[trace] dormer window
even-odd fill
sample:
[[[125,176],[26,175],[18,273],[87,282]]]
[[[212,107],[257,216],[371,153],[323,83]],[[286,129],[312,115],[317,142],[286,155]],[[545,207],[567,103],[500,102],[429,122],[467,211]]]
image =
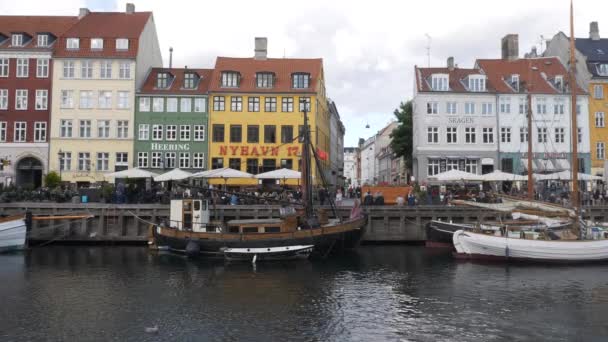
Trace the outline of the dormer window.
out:
[[[519,92],[520,84],[520,80],[519,75],[515,74],[513,74],[512,76],[511,74],[510,80],[509,82],[511,86],[515,91],[515,92]]]
[[[23,45],[23,35],[21,34],[12,34],[12,41],[11,45],[13,46],[17,46],[18,47]]]
[[[157,74],[157,78],[156,87],[161,89],[168,88],[169,82],[169,74],[165,72],[161,72]]]
[[[128,50],[129,48],[129,43],[128,39],[124,38],[120,38],[116,39],[116,50]]]
[[[599,64],[597,67],[598,74],[602,76],[608,76],[608,64],[606,63],[602,63],[604,64]]]
[[[79,39],[77,38],[67,38],[67,49],[79,49]]]
[[[37,37],[37,46],[40,47],[47,47],[49,44],[49,39],[48,34],[38,34]]]
[[[449,75],[445,74],[433,74],[431,77],[431,87],[433,91],[448,91],[449,89]]]
[[[102,50],[103,48],[103,39],[101,38],[92,38],[91,41],[91,49],[94,50]]]
[[[221,73],[221,86],[224,87],[233,88],[237,88],[239,85],[240,78],[240,74],[237,72],[230,71],[226,71]]]
[[[256,73],[256,82],[257,88],[272,88],[274,83],[274,74],[269,72],[260,72]]]
[[[310,76],[310,74],[306,73],[294,73],[296,74],[292,74],[292,87],[298,89],[302,89],[309,88]]]
[[[564,83],[563,76],[561,75],[556,75],[555,78],[554,83],[555,81],[555,86],[558,90],[563,91],[564,89]]]
[[[469,91],[478,92],[482,92],[486,91],[486,81],[485,76],[481,75],[470,75],[468,78],[468,85]]]
[[[197,80],[198,78],[196,74],[191,72],[187,72],[185,73],[184,74],[184,81],[183,88],[188,89],[194,89],[196,86]]]

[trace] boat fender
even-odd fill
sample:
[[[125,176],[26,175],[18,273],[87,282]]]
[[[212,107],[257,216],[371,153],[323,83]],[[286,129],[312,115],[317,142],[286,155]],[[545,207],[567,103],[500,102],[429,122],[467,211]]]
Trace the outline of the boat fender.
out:
[[[189,241],[186,247],[185,251],[188,256],[195,256],[199,254],[200,252],[200,248],[199,244],[193,241]]]

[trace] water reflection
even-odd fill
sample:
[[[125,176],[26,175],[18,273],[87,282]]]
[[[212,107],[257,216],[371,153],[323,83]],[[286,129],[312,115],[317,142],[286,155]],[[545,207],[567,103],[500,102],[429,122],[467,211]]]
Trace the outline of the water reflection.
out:
[[[454,262],[449,253],[435,252],[412,246],[372,246],[322,262],[259,263],[255,269],[248,263],[227,264],[222,261],[192,260],[170,254],[150,253],[143,247],[45,247],[22,254],[0,256],[0,277],[5,285],[0,288],[0,340],[69,340],[88,341],[111,340],[130,341],[153,340],[267,340],[341,341],[424,340],[434,341],[503,340],[602,340],[608,333],[604,320],[608,312],[608,265],[565,267],[514,266]],[[144,334],[144,327],[159,325],[159,335]]]

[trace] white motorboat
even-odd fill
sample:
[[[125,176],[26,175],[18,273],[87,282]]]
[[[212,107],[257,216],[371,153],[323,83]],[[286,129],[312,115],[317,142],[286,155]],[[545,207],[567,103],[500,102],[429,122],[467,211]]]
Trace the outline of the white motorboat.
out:
[[[27,229],[25,220],[23,216],[9,216],[11,217],[0,218],[0,252],[5,252],[22,250],[25,248]]]
[[[261,248],[227,248],[223,249],[224,256],[227,260],[250,261],[254,263],[257,261],[276,261],[281,260],[304,259],[308,258],[314,249],[314,245],[296,245],[292,246],[269,247]]]

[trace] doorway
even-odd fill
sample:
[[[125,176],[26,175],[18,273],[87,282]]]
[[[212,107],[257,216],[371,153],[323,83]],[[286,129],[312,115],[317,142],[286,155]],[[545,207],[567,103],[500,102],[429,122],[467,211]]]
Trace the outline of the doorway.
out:
[[[41,187],[42,183],[42,176],[43,168],[42,163],[39,159],[32,157],[27,157],[22,159],[17,163],[16,168],[16,185],[20,187],[29,187],[35,189]]]

